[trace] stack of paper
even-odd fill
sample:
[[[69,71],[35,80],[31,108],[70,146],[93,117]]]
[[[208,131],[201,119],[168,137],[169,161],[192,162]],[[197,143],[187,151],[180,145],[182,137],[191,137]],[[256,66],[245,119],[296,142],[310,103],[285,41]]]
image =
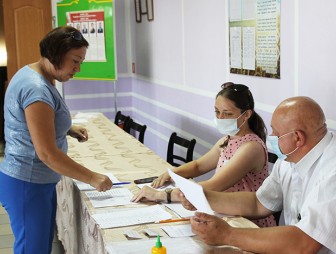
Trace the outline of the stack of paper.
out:
[[[192,211],[185,209],[181,203],[173,203],[167,204],[166,202],[165,206],[174,212],[179,216],[183,218],[187,218],[192,217],[195,215],[195,211]]]
[[[98,208],[112,206],[119,206],[124,205],[135,204],[134,203],[130,201],[133,196],[133,195],[129,190],[125,188],[121,188],[117,187],[104,192],[92,191],[88,191],[84,192],[87,197],[88,197],[94,208]]]
[[[192,232],[191,224],[184,224],[182,225],[162,226],[161,229],[166,232],[169,236],[173,238],[182,237],[188,237],[196,235]]]
[[[102,228],[110,228],[127,226],[147,223],[151,223],[172,218],[171,214],[166,211],[160,207],[160,205],[151,206],[142,208],[120,209],[116,209],[113,211],[105,213],[94,214],[93,217],[97,223]]]

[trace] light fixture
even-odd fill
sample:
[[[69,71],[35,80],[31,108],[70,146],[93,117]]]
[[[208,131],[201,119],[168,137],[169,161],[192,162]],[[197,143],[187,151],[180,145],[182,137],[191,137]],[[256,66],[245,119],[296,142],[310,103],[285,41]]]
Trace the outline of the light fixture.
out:
[[[5,46],[1,46],[0,44],[0,66],[7,66],[7,52]]]

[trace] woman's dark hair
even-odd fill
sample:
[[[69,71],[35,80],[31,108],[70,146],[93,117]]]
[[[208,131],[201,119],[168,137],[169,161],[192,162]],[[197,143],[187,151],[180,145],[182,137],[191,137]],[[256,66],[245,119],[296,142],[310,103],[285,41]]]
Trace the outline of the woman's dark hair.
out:
[[[252,115],[248,120],[248,124],[251,130],[261,139],[265,142],[267,134],[267,130],[263,120],[254,110],[254,100],[252,94],[247,86],[240,84],[235,84],[231,82],[228,82],[221,85],[222,90],[217,93],[216,97],[221,96],[228,99],[233,102],[236,107],[240,109],[241,113],[245,112],[247,110],[252,110]],[[230,138],[228,138],[222,146],[226,146]]]
[[[40,45],[40,52],[41,56],[47,58],[55,67],[57,69],[61,68],[65,55],[71,50],[89,46],[89,44],[78,30],[72,27],[68,26],[61,26],[63,27],[58,27],[49,32],[40,42],[39,47]]]

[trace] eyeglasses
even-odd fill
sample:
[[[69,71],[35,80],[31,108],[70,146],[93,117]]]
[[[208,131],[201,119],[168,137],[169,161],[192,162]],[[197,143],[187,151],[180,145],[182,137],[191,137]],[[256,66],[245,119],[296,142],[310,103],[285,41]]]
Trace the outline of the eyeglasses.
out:
[[[235,84],[231,82],[227,82],[223,84],[222,85],[222,89],[231,89],[237,92],[244,91],[244,90],[248,90],[250,89],[246,86],[242,84]]]
[[[67,36],[67,38],[72,38],[77,41],[81,41],[83,38],[82,34],[78,31],[77,30],[75,31],[70,32]]]

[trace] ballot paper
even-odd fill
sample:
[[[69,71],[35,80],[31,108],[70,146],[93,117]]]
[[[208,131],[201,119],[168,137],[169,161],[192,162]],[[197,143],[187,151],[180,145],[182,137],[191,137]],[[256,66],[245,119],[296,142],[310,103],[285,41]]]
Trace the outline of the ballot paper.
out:
[[[95,220],[98,225],[102,228],[111,228],[135,225],[147,223],[152,223],[163,220],[169,219],[173,216],[158,205],[151,206],[142,208],[118,209],[112,211],[104,213],[97,213],[92,216]]]
[[[132,192],[130,192],[127,188],[123,188],[117,187],[118,188],[113,188],[104,192],[99,192],[95,190],[93,191],[88,191],[84,192],[87,197],[88,197],[94,208],[98,208],[112,206],[119,206],[123,205],[134,204],[134,203],[130,201],[133,196]]]
[[[187,218],[192,217],[195,215],[195,211],[192,211],[185,209],[181,203],[169,203],[171,204],[165,203],[164,205],[171,210],[181,217],[183,218]]]
[[[90,119],[95,118],[96,118],[102,113],[97,112],[83,113],[80,112],[73,116],[72,120],[72,124],[83,124],[87,123]]]
[[[191,224],[182,224],[184,225],[179,225],[163,226],[160,228],[164,231],[171,237],[173,238],[180,237],[186,237],[195,236],[195,235],[192,231]]]
[[[102,114],[99,112],[78,112],[78,113],[74,115],[73,119],[90,119],[99,117]]]
[[[211,208],[204,194],[202,186],[196,183],[182,177],[174,173],[171,169],[167,169],[170,176],[174,181],[176,186],[180,188],[184,195],[193,206],[200,212],[201,212],[213,215],[215,214],[213,210]]]
[[[114,242],[110,244],[107,244],[106,249],[109,254],[135,254],[150,253],[153,246],[155,247],[156,239],[152,239],[148,240],[137,240],[136,243],[133,241]],[[184,254],[205,254],[204,249],[196,242],[192,238],[186,237],[177,238],[171,239],[173,238],[162,237],[161,239],[162,245],[166,247],[167,253]]]

